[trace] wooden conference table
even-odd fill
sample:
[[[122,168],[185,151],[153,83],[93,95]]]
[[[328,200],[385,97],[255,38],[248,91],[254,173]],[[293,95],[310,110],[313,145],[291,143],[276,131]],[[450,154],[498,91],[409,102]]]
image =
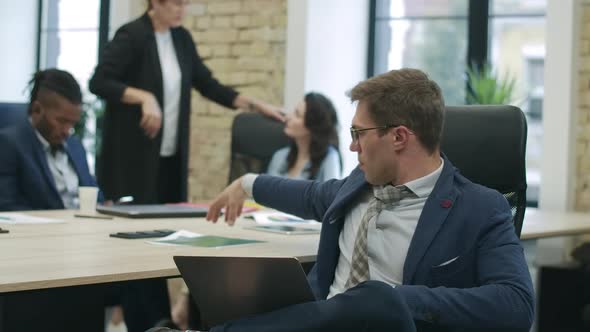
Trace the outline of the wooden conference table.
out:
[[[527,208],[525,214],[521,236],[521,240],[527,240],[552,237],[581,235],[590,233],[590,213],[576,212],[556,212],[540,210],[535,208]]]
[[[314,262],[317,252],[319,235],[284,235],[244,229],[244,226],[253,225],[254,221],[240,220],[232,228],[222,222],[213,225],[201,218],[136,219],[118,218],[108,220],[74,217],[75,211],[65,210],[22,212],[28,215],[63,220],[65,223],[22,225],[0,225],[9,230],[10,234],[0,234],[0,296],[22,298],[41,290],[57,292],[58,298],[69,289],[76,289],[76,294],[87,292],[94,286],[142,279],[176,277],[179,273],[173,261],[173,255],[211,256],[286,257],[296,257],[302,262]],[[216,248],[206,248],[182,246],[165,246],[146,243],[146,239],[124,239],[108,237],[110,233],[156,230],[155,229],[185,230],[206,235],[214,235],[237,238],[261,240],[266,242]],[[11,307],[0,302],[0,324],[3,310],[5,320],[15,313],[16,308],[7,313]],[[62,312],[62,316],[74,314]],[[0,327],[0,331],[12,329]]]
[[[90,298],[104,289],[96,286],[143,279],[175,277],[179,275],[172,258],[176,255],[229,256],[250,256],[296,257],[302,262],[314,262],[318,246],[318,235],[284,235],[248,230],[245,226],[252,225],[253,221],[241,220],[232,228],[221,222],[214,224],[208,223],[201,218],[173,219],[135,219],[117,218],[106,220],[74,217],[74,210],[23,212],[29,215],[64,220],[63,224],[1,225],[10,230],[10,234],[0,234],[0,331],[10,331],[13,327],[5,328],[8,320],[24,308],[3,302],[2,298],[24,299],[32,295],[35,303],[42,307],[57,307],[57,311],[68,316],[68,299],[73,297],[72,310],[79,309],[76,299],[82,294],[89,294]],[[145,239],[128,240],[109,237],[109,233],[153,230],[156,229],[187,230],[201,234],[260,240],[266,242],[218,248],[207,248],[155,245],[146,243]],[[550,212],[528,208],[525,215],[521,239],[526,240],[557,236],[579,235],[590,232],[590,214]],[[33,295],[45,292],[51,292],[48,302],[41,302]],[[96,302],[94,306],[83,304],[89,312],[101,307],[102,303]],[[31,317],[25,300],[24,317]],[[86,331],[94,331],[92,327],[83,322]],[[32,329],[33,318],[26,325]],[[48,327],[47,322],[41,322],[39,326]],[[19,320],[14,317],[15,324],[19,324]],[[60,301],[54,304],[56,297]],[[68,330],[62,325],[62,331]],[[96,331],[103,329],[97,326]]]
[[[173,255],[234,256],[269,256],[296,257],[303,262],[315,261],[319,235],[283,235],[244,229],[245,226],[252,225],[253,221],[241,220],[232,228],[221,222],[216,224],[208,223],[201,218],[147,219],[129,219],[116,217],[112,220],[106,220],[74,217],[74,211],[46,211],[24,212],[29,215],[46,217],[66,221],[58,224],[1,225],[10,230],[10,234],[0,234],[0,293],[92,284],[161,277],[171,277],[179,275],[172,259]],[[184,229],[201,234],[261,240],[266,242],[218,248],[205,248],[173,246],[160,246],[146,243],[145,239],[128,240],[108,237],[110,233],[129,231],[154,230],[155,229]],[[577,235],[590,232],[590,213],[565,213],[549,212],[529,208],[526,212],[521,236],[523,240],[555,236]]]

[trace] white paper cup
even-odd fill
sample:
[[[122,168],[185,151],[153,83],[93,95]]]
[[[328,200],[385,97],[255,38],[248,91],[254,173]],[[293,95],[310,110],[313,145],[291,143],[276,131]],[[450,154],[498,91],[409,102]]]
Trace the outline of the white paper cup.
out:
[[[79,208],[80,212],[88,214],[92,214],[96,213],[96,206],[98,194],[98,187],[83,186],[79,186]]]

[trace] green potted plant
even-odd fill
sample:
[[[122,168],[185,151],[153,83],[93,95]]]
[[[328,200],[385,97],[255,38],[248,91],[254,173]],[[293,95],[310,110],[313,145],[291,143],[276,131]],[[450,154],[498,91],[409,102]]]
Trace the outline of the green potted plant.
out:
[[[83,140],[86,135],[86,124],[88,116],[87,112],[85,110],[81,112],[81,116],[79,121],[74,125],[74,134],[81,140]]]
[[[102,133],[102,121],[105,109],[104,104],[99,98],[93,98],[83,103],[83,110],[79,121],[74,125],[74,135],[78,136],[79,139],[84,142],[86,139],[89,143],[89,145],[84,143],[88,153],[95,156],[98,152],[100,148]],[[88,121],[93,118],[95,120],[96,128],[89,128]]]
[[[466,98],[468,104],[483,104],[487,105],[508,104],[514,103],[515,95],[516,78],[508,72],[501,77],[488,63],[480,66],[473,64],[467,68],[468,89]]]

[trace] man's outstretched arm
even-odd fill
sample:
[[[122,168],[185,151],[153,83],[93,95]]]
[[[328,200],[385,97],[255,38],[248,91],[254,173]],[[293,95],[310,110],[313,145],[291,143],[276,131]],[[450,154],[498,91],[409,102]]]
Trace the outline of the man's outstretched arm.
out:
[[[210,206],[207,217],[208,221],[216,222],[220,215],[221,209],[225,208],[225,221],[232,226],[236,219],[240,216],[244,202],[249,197],[253,197],[257,203],[288,213],[296,215],[305,219],[314,219],[320,222],[341,186],[345,183],[346,179],[322,182],[302,180],[295,180],[265,175],[247,174],[236,180],[217,196]]]

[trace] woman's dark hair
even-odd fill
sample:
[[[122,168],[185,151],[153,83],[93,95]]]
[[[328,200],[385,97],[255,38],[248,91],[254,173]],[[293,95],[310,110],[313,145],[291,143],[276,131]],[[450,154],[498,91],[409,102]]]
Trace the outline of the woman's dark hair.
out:
[[[304,98],[306,110],[304,120],[305,127],[309,130],[311,135],[310,146],[310,158],[311,166],[309,171],[311,179],[315,179],[323,160],[326,157],[329,147],[333,146],[337,151],[339,147],[339,142],[337,130],[338,124],[337,113],[331,101],[326,97],[319,93],[309,92]],[[288,164],[288,169],[294,166],[298,153],[296,144],[292,141],[290,144],[290,151],[287,158]]]
[[[153,7],[151,3],[151,0],[147,0],[147,8],[148,6],[147,10],[151,10]],[[159,0],[161,4],[163,1],[163,0]]]
[[[82,96],[79,84],[71,74],[65,71],[54,68],[36,72],[29,82],[29,86],[32,86],[30,94],[30,100],[28,112],[31,113],[33,102],[37,100],[40,93],[44,91],[49,91],[54,92],[63,97],[74,104],[81,104],[82,100]]]

